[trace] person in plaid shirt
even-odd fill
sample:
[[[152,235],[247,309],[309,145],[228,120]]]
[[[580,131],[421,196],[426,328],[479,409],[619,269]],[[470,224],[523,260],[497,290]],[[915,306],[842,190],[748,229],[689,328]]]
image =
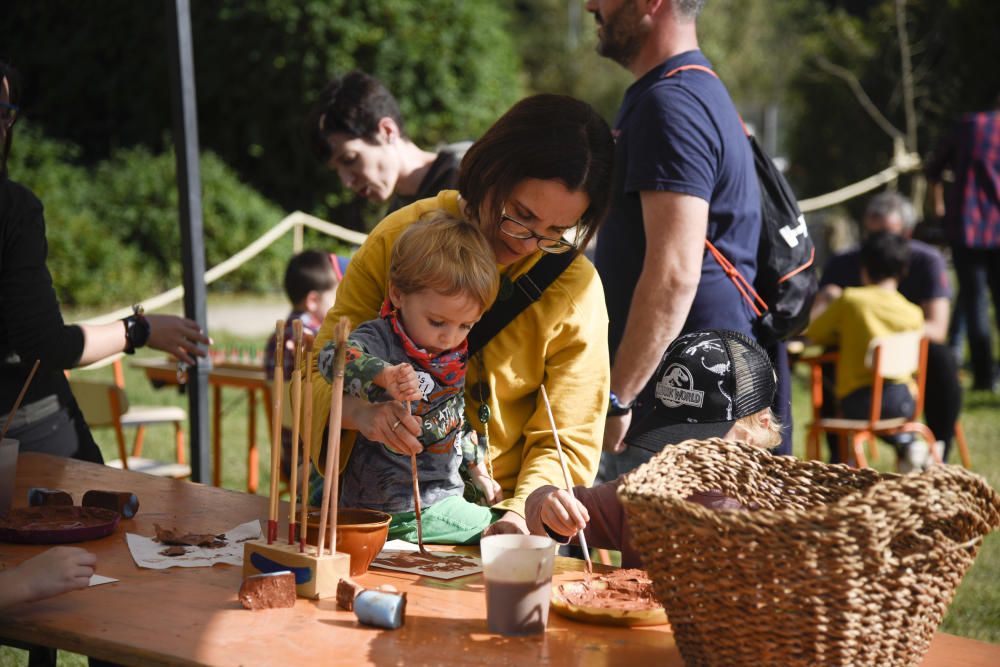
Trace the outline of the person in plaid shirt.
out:
[[[940,184],[945,169],[952,171],[954,181],[945,198],[940,187],[935,187],[935,213],[943,218],[952,248],[959,288],[957,311],[966,319],[974,377],[973,389],[997,391],[997,379],[986,300],[987,289],[992,297],[998,326],[1000,326],[1000,96],[994,110],[964,114],[943,140],[927,168],[927,176],[933,183]]]

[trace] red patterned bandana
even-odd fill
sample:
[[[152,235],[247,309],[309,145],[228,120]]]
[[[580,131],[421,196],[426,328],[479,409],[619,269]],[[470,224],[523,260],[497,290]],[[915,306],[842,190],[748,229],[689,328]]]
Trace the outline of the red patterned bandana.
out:
[[[388,297],[384,302],[380,312],[380,317],[387,320],[403,346],[407,357],[429,373],[442,385],[451,386],[464,379],[468,355],[467,338],[458,346],[434,356],[423,349],[418,347],[406,333]]]

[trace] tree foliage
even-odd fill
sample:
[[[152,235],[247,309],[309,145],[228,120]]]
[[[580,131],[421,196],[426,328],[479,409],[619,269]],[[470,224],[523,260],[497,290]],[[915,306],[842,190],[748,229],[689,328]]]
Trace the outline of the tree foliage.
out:
[[[201,141],[264,195],[288,209],[301,208],[327,215],[346,200],[335,178],[317,165],[304,144],[303,117],[329,76],[359,67],[382,79],[400,100],[409,131],[418,143],[427,145],[477,136],[521,94],[517,59],[504,8],[491,0],[424,0],[404,3],[393,0],[202,0],[191,3]],[[24,73],[26,88],[25,113],[42,124],[47,135],[79,143],[83,162],[106,159],[114,149],[141,145],[159,153],[170,128],[170,96],[167,64],[168,24],[164,2],[105,0],[98,4],[58,0],[42,3],[20,0],[3,13],[3,54]]]
[[[899,35],[896,24],[896,0],[881,0],[875,3],[828,2],[830,8],[819,16],[817,27],[808,35],[804,65],[790,83],[800,101],[800,110],[791,135],[792,158],[802,195],[819,194],[873,174],[889,164],[893,153],[892,139],[865,112],[846,83],[819,66],[821,59],[842,67],[855,77],[879,110],[897,129],[905,130]],[[958,113],[991,107],[1000,91],[1000,71],[991,64],[1000,61],[1000,43],[995,38],[996,26],[1000,24],[1000,4],[991,0],[907,0],[905,7],[914,74],[916,149],[925,156]]]

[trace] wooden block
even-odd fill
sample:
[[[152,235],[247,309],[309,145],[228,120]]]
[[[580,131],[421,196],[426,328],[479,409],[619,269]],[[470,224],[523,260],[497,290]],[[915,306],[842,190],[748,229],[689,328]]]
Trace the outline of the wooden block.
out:
[[[350,572],[350,555],[340,552],[317,555],[317,547],[308,544],[304,553],[300,553],[298,544],[277,543],[267,544],[266,540],[255,540],[244,543],[244,578],[257,574],[288,570],[295,575],[297,596],[314,599],[335,597],[339,580],[349,578]]]
[[[336,596],[337,606],[348,611],[353,611],[354,607],[354,599],[366,589],[359,584],[350,579],[341,579],[338,584]]]
[[[294,607],[296,599],[296,589],[294,575],[288,571],[252,575],[244,579],[240,588],[238,597],[244,608],[251,610]]]

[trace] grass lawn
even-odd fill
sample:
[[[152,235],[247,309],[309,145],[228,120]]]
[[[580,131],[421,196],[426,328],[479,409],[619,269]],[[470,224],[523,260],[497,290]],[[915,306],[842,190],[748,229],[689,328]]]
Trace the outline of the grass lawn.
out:
[[[954,634],[1000,644],[1000,531],[986,538],[976,561],[959,588],[941,629]],[[986,478],[994,489],[1000,488],[1000,397],[984,392],[967,392],[962,419],[973,460],[973,470]],[[246,490],[246,414],[245,391],[234,389],[223,389],[223,485],[229,489]],[[126,385],[129,398],[133,404],[172,404],[186,407],[186,397],[169,387],[154,391],[140,369],[129,369],[126,360]],[[804,455],[804,427],[810,417],[805,373],[799,368],[794,390],[796,456]],[[172,428],[165,426],[149,428],[144,454],[167,461],[172,455]],[[261,448],[260,490],[266,492],[269,482],[267,467],[269,450],[264,407],[258,407],[258,441]],[[113,433],[107,429],[93,431],[107,459],[118,458]],[[26,664],[25,652],[0,647],[0,667]],[[261,340],[224,337],[216,340],[216,346],[237,345],[261,347]],[[60,665],[86,666],[86,660],[77,655],[60,651]],[[879,467],[891,466],[891,451],[883,444]],[[92,372],[110,378],[111,370],[107,368]],[[157,356],[154,352],[141,351],[144,356]]]

